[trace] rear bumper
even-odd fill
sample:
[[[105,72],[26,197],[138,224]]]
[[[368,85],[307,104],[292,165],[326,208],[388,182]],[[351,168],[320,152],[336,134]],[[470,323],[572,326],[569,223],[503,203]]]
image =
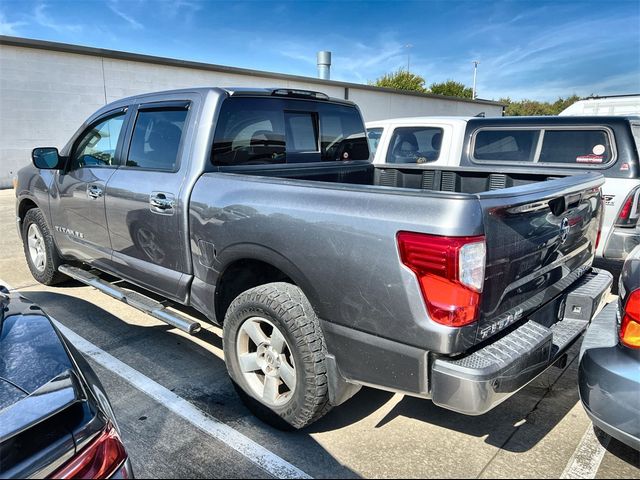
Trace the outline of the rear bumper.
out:
[[[603,254],[604,258],[611,260],[624,260],[633,249],[640,244],[640,226],[634,228],[614,227],[609,236]]]
[[[594,269],[592,273],[588,274],[565,294],[564,310],[560,312],[560,320],[549,328],[531,319],[505,336],[464,357],[453,359],[446,357],[436,358],[431,369],[431,396],[434,403],[445,408],[469,415],[479,415],[487,412],[511,396],[558,360],[581,335],[602,306],[611,288],[612,276],[609,272]]]
[[[615,438],[637,450],[640,450],[640,380],[640,350],[633,350],[620,345],[618,338],[618,303],[612,303],[603,309],[588,328],[582,347],[579,369],[579,390],[581,400],[586,412],[596,426]]]

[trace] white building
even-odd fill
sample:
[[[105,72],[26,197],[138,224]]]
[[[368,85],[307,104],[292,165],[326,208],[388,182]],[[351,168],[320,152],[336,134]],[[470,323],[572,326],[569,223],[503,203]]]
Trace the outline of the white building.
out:
[[[120,98],[146,92],[197,86],[277,87],[316,90],[334,97],[349,99],[357,103],[367,121],[397,117],[433,115],[459,115],[472,116],[482,112],[487,116],[502,116],[502,104],[490,101],[465,99],[400,91],[364,85],[230,67],[72,45],[4,36],[0,36],[0,188],[9,187],[16,171],[30,161],[30,151],[36,146],[62,146],[90,114],[105,104]]]

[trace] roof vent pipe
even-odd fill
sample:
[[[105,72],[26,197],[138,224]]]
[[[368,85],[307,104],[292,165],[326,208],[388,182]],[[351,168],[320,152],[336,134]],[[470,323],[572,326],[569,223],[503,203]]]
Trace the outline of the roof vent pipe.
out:
[[[330,80],[331,53],[330,51],[319,51],[317,54],[317,58],[318,78],[326,80]]]

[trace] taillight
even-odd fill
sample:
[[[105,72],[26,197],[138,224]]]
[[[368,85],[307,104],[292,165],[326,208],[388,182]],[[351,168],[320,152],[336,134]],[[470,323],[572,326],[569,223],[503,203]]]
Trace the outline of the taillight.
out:
[[[633,348],[640,348],[640,289],[632,292],[626,302],[620,332],[620,338],[622,343],[627,346]]]
[[[104,478],[112,476],[127,458],[127,454],[118,434],[113,426],[107,425],[104,431],[78,454],[52,475],[51,478],[68,479],[93,479]]]
[[[448,326],[459,327],[476,322],[479,316],[481,293],[483,288],[486,257],[486,250],[484,236],[464,237],[448,237],[409,232],[399,232],[397,238],[401,261],[416,274],[429,315],[434,321]]]
[[[635,227],[637,224],[640,217],[640,208],[639,204],[640,198],[640,187],[638,187],[629,194],[626,198],[616,220],[615,226],[626,227]]]

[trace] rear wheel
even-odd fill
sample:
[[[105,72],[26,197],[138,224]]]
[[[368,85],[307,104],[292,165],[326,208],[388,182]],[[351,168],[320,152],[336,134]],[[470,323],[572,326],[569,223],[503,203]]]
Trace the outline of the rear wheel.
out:
[[[224,324],[224,349],[227,368],[237,390],[245,403],[253,413],[264,421],[280,429],[302,428],[316,421],[332,408],[329,402],[325,359],[326,349],[318,318],[300,288],[287,283],[277,282],[253,288],[239,295],[228,308]]]
[[[41,210],[37,208],[33,208],[26,213],[23,223],[22,233],[23,239],[23,245],[27,262],[30,270],[33,276],[37,281],[46,285],[53,285],[63,281],[68,278],[58,272],[58,267],[63,263],[54,244],[52,235],[46,222],[44,215]]]

